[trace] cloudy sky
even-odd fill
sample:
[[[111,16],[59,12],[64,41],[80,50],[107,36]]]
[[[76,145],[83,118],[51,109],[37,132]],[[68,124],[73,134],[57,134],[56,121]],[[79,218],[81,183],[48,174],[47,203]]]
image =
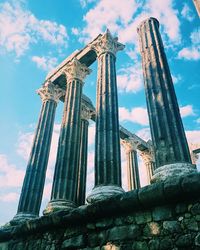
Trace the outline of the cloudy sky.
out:
[[[143,85],[140,54],[138,48],[138,36],[136,30],[139,23],[147,17],[154,16],[159,20],[161,33],[164,43],[177,95],[181,113],[189,144],[193,144],[193,148],[200,143],[200,107],[199,103],[200,89],[199,63],[200,55],[200,35],[199,20],[192,1],[164,0],[122,0],[46,0],[40,1],[30,0],[6,1],[0,0],[0,115],[1,119],[0,128],[0,225],[10,220],[16,213],[19,196],[35,130],[41,106],[41,99],[35,92],[42,84],[48,72],[60,63],[76,49],[80,49],[108,27],[113,35],[118,36],[120,42],[126,45],[125,50],[117,54],[117,74],[119,97],[119,105],[120,123],[129,130],[139,135],[146,141],[149,137],[149,127]],[[43,209],[49,200],[62,112],[63,105],[61,102],[57,108],[51,151],[48,168],[42,207]],[[93,185],[93,162],[94,154],[93,150],[95,125],[91,122],[89,132],[88,179],[88,191]],[[87,77],[84,87],[84,92],[95,104],[96,84],[96,63],[91,67],[93,71],[91,75]],[[123,184],[126,190],[126,166],[125,157],[122,148]],[[146,176],[144,166],[139,158],[142,185],[146,185]]]

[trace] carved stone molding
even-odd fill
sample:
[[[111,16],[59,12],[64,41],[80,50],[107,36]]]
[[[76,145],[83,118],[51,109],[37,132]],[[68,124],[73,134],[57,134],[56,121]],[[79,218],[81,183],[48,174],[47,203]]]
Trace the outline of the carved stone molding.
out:
[[[82,103],[81,108],[81,119],[84,120],[90,120],[92,115],[93,115],[94,111],[93,113],[86,105]]]
[[[142,151],[140,152],[140,156],[141,156],[143,161],[144,161],[145,164],[148,164],[150,162],[155,162],[154,155],[152,150],[149,151],[145,150],[146,151]]]
[[[75,58],[70,62],[69,62],[63,70],[62,72],[66,75],[67,79],[68,83],[69,82],[74,79],[78,79],[83,82],[83,81],[87,75],[88,75],[93,71],[87,67],[83,64],[82,64]]]
[[[59,100],[62,96],[66,95],[65,94],[65,91],[56,85],[52,84],[54,83],[49,82],[48,83],[36,91],[40,96],[43,102],[47,100],[52,100],[56,102],[57,104]]]
[[[103,53],[108,52],[109,52],[115,55],[118,51],[123,50],[125,47],[126,46],[118,42],[118,38],[117,37],[113,38],[109,30],[107,29],[105,33],[90,45],[91,49],[95,50],[96,53],[98,57]]]
[[[190,153],[192,162],[194,164],[196,164],[199,158],[199,155],[193,151],[197,150],[196,149],[200,148],[200,144],[198,144],[190,143],[189,146]]]
[[[124,147],[126,151],[126,153],[129,153],[133,151],[136,151],[139,144],[140,144],[139,141],[135,140],[131,138],[132,139],[128,138],[130,139],[125,139],[121,140],[121,143]]]

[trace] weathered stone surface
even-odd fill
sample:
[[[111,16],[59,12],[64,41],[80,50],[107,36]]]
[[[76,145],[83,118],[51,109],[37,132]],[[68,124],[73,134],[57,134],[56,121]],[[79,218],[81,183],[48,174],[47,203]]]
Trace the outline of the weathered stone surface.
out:
[[[191,245],[192,241],[191,235],[189,234],[184,234],[186,235],[182,235],[177,239],[176,244],[178,247],[187,247]]]
[[[198,225],[198,223],[194,220],[196,219],[192,218],[190,219],[184,219],[183,222],[184,227],[188,229],[189,230],[194,231],[198,231],[199,230]]]
[[[138,237],[141,233],[139,227],[136,225],[132,225],[130,226],[125,226],[115,227],[109,230],[108,233],[108,239],[112,241],[113,240],[117,240],[130,239],[134,239]]]
[[[161,205],[165,200],[163,188],[163,184],[161,181],[160,183],[156,183],[151,185],[149,185],[141,189],[139,189],[138,194],[139,200],[141,204],[145,207],[149,207],[149,206],[158,204],[158,200]]]
[[[171,233],[178,233],[182,231],[180,223],[176,221],[164,221],[163,224],[163,228]]]
[[[188,195],[191,199],[190,195],[193,194],[192,198],[193,197],[199,196],[198,195],[198,193],[200,189],[200,173],[195,173],[197,174],[192,174],[185,176],[184,177],[181,183],[181,187],[182,187],[184,194],[185,192],[185,196]]]
[[[158,223],[154,222],[151,222],[147,224],[144,229],[143,234],[143,235],[148,237],[151,236],[159,235],[161,230],[160,231],[160,227]]]
[[[176,214],[185,213],[187,210],[187,205],[183,203],[178,204],[176,205],[175,210]]]
[[[196,203],[198,204],[194,204],[191,208],[191,210],[190,210],[193,215],[200,215],[200,203]]]
[[[159,240],[150,240],[148,246],[149,246],[149,250],[159,250],[159,246],[160,246]]]
[[[146,211],[144,212],[139,212],[135,214],[135,220],[137,224],[142,224],[152,221],[152,219],[151,212]]]
[[[198,233],[198,234],[195,238],[195,244],[196,246],[200,246],[200,233]]]
[[[170,206],[165,206],[161,207],[158,207],[154,208],[152,212],[153,220],[158,221],[164,220],[168,219],[172,217],[172,213],[171,208]]]
[[[139,242],[135,242],[133,245],[133,249],[136,250],[148,250],[148,248],[147,243],[143,241],[142,243],[142,241],[138,241]]]
[[[113,219],[111,218],[112,219],[107,218],[102,220],[101,220],[95,224],[96,226],[96,228],[105,228],[110,227],[113,223]]]
[[[85,239],[83,235],[80,235],[66,240],[62,243],[62,247],[60,248],[65,249],[78,249],[76,248],[80,247],[78,248],[83,247],[85,246]]]
[[[160,249],[165,250],[167,250],[172,249],[173,243],[171,239],[165,238],[166,239],[162,239],[160,242]]]
[[[100,232],[88,234],[88,241],[89,247],[93,247],[100,246],[104,245],[106,242],[108,237],[106,236],[108,235],[106,231],[102,231]]]
[[[178,178],[174,177],[176,178],[170,178],[164,182],[164,191],[165,199],[169,201],[176,201],[178,196],[180,198],[182,193],[181,184],[180,185],[181,179],[182,178]]]

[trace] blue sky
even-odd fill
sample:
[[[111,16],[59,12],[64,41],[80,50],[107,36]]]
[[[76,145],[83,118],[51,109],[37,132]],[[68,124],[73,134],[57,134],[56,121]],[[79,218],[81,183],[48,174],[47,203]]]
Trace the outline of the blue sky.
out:
[[[138,46],[138,36],[136,30],[139,23],[147,17],[153,16],[159,19],[160,29],[167,55],[189,144],[196,148],[200,142],[200,108],[199,104],[200,92],[199,60],[200,56],[200,36],[199,19],[191,1],[167,0],[163,1],[157,0],[142,1],[132,0],[67,0],[48,0],[38,1],[32,0],[4,1],[0,0],[0,114],[1,118],[0,145],[0,224],[7,222],[15,215],[24,174],[30,151],[34,133],[41,106],[41,99],[35,92],[43,83],[48,72],[58,65],[76,49],[80,49],[108,27],[112,34],[119,37],[119,41],[127,46],[124,51],[117,53],[117,70],[120,122],[123,126],[147,140],[149,136],[149,127],[143,85],[141,62]],[[56,153],[57,143],[62,113],[63,104],[59,103],[57,109],[52,144],[42,207],[46,205],[49,199]],[[94,132],[96,127],[91,122],[89,130],[88,177],[88,191],[93,185]],[[84,93],[90,97],[95,105],[97,66],[95,62],[91,67],[93,71],[91,75],[87,77],[84,87]],[[122,151],[123,182],[126,189],[126,174],[125,167],[126,163],[123,148]],[[145,186],[146,177],[144,165],[139,158],[142,183]]]

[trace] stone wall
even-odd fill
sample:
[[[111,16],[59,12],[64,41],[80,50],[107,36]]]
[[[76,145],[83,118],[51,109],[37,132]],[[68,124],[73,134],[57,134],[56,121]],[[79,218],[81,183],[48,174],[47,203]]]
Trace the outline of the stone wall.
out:
[[[120,195],[114,196],[106,200],[90,205],[86,205],[70,211],[58,212],[50,216],[46,216],[17,225],[5,227],[0,230],[0,249],[24,250],[25,249],[47,249],[51,250],[56,249],[93,249],[97,250],[104,249],[108,250],[120,249],[129,250],[133,249],[138,250],[163,250],[167,249],[180,250],[200,249],[200,174],[194,174],[179,178],[175,178],[164,182],[158,183]]]

